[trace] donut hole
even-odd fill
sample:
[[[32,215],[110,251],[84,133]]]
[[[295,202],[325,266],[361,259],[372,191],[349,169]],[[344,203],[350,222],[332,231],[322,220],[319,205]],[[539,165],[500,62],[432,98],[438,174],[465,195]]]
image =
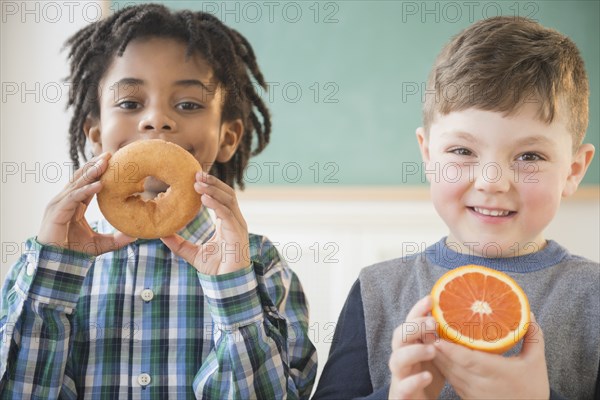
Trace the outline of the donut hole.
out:
[[[171,189],[169,185],[165,182],[153,176],[149,176],[144,179],[144,191],[135,193],[134,193],[128,197],[133,198],[139,198],[145,201],[156,201],[165,196]]]

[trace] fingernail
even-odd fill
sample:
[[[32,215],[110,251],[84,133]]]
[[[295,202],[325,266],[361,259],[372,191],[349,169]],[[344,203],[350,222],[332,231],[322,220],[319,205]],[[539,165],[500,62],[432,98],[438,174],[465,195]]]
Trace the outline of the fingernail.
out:
[[[96,181],[92,183],[89,186],[90,189],[95,190],[99,188],[100,186],[101,188],[101,183],[100,181]]]

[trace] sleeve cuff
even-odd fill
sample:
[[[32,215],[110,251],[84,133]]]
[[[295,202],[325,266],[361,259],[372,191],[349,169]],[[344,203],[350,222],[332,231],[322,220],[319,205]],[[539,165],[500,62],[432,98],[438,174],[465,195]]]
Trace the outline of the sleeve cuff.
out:
[[[550,400],[567,400],[561,394],[555,391],[551,388],[550,389]]]
[[[28,294],[29,298],[47,304],[73,309],[78,301],[82,284],[89,268],[96,257],[90,255],[49,245],[43,245],[34,238],[27,241],[25,255],[27,260],[26,265],[17,278],[16,284],[22,292]]]
[[[369,400],[387,400],[389,397],[390,384],[388,384],[372,393],[371,395],[366,398]]]
[[[219,329],[227,330],[231,331],[243,326],[251,324],[263,318],[258,285],[254,270],[252,263],[250,266],[244,269],[230,273],[221,275],[208,275],[198,272],[199,279],[214,322],[219,325]]]

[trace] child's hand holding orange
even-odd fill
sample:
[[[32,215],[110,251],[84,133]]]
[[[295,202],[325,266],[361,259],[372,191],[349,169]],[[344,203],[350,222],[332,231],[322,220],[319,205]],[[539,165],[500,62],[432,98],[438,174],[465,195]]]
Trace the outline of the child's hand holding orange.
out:
[[[443,340],[437,341],[435,345],[436,351],[436,357],[434,363],[461,398],[492,399],[547,399],[551,396],[544,350],[544,337],[532,314],[532,323],[524,338],[523,346],[519,355],[510,357],[470,349],[466,347]]]
[[[430,296],[426,296],[416,303],[408,314],[405,322],[395,329],[392,341],[392,352],[389,362],[389,366],[391,374],[391,382],[389,394],[389,399],[412,399],[437,398],[444,384],[444,378],[437,367],[433,362],[437,352],[432,344],[435,339],[435,322],[433,318],[427,315],[431,310],[432,304]]]
[[[525,293],[515,280],[505,273],[477,265],[467,265],[449,271],[438,280],[432,290],[433,307],[432,311],[441,339],[435,342],[436,355],[433,363],[461,397],[483,399],[487,398],[528,399],[548,398],[550,389],[544,351],[543,335],[530,310],[529,301]],[[500,355],[516,345],[523,337],[523,346],[519,355],[510,357]]]

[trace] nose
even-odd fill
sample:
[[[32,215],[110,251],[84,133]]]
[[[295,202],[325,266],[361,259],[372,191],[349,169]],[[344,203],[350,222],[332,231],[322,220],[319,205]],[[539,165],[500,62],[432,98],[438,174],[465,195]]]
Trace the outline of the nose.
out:
[[[512,176],[509,168],[502,168],[500,164],[493,162],[482,165],[475,175],[474,186],[476,190],[492,193],[499,193],[506,192],[510,189]]]
[[[174,119],[170,117],[167,111],[163,107],[158,106],[147,108],[143,116],[138,125],[138,130],[141,132],[151,133],[152,132],[173,132],[177,130],[177,125]]]

